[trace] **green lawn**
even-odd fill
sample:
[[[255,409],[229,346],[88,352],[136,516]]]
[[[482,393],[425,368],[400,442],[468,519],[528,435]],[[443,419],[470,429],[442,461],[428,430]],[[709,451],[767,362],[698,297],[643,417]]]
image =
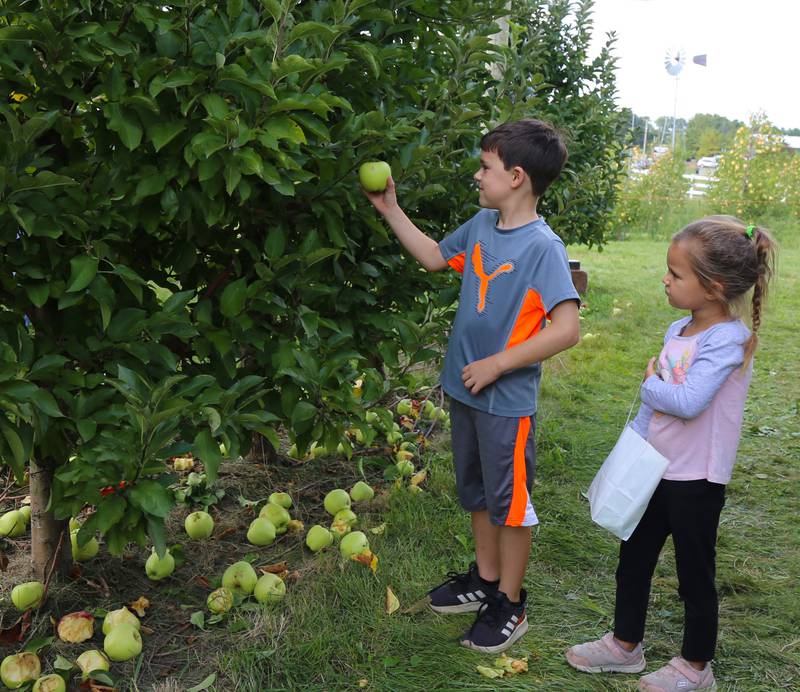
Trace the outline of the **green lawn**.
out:
[[[571,253],[588,270],[590,283],[582,331],[596,336],[547,363],[539,421],[539,467],[534,499],[540,519],[527,576],[529,633],[508,653],[529,658],[530,672],[501,681],[482,678],[475,665],[491,665],[493,657],[463,650],[455,640],[470,625],[470,615],[443,617],[427,612],[384,614],[385,588],[391,585],[405,610],[449,569],[462,569],[472,558],[468,517],[457,504],[446,439],[437,441],[424,494],[394,493],[384,511],[363,517],[368,525],[388,522],[385,535],[371,537],[380,561],[376,575],[356,564],[341,565],[333,552],[306,561],[283,606],[251,620],[250,631],[226,640],[219,663],[221,689],[351,690],[363,685],[372,690],[635,690],[636,676],[590,676],[572,671],[561,654],[570,644],[602,635],[612,624],[617,541],[590,522],[587,502],[580,496],[617,437],[650,355],[657,354],[666,325],[681,315],[666,303],[660,282],[665,262],[667,240],[631,240],[609,244],[603,252],[582,250]],[[800,540],[797,487],[800,476],[800,401],[794,319],[800,303],[797,296],[800,241],[783,234],[779,278],[765,315],[738,463],[723,514],[718,555],[718,582],[721,595],[721,631],[715,671],[722,690],[759,691],[800,688]],[[683,609],[677,596],[672,549],[663,552],[654,583],[646,643],[649,671],[679,652]]]

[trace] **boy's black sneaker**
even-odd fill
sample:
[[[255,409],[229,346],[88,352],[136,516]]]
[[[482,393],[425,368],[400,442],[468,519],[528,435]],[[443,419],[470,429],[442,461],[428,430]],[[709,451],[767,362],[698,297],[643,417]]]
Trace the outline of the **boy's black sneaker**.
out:
[[[482,605],[471,628],[461,639],[461,645],[474,650],[486,653],[499,653],[511,647],[528,629],[525,607],[527,594],[523,588],[520,593],[520,602],[514,603],[509,600],[505,593],[498,591]]]
[[[477,611],[487,599],[497,593],[499,581],[491,582],[485,580],[480,577],[476,563],[472,563],[468,572],[459,574],[454,572],[447,573],[448,579],[440,585],[428,591],[431,609],[439,613],[460,613]]]

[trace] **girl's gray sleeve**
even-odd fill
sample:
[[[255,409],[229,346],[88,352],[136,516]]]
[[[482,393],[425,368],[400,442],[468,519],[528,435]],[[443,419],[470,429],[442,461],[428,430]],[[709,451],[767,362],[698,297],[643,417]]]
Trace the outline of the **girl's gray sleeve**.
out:
[[[632,422],[631,426],[635,432],[645,439],[647,438],[650,422],[654,412],[653,408],[642,401],[636,416]]]
[[[641,385],[641,400],[654,410],[685,419],[691,419],[696,417],[706,409],[729,375],[743,363],[744,349],[730,331],[721,328],[713,332],[699,347],[698,353],[687,372],[684,382],[680,384],[667,383],[654,374]]]

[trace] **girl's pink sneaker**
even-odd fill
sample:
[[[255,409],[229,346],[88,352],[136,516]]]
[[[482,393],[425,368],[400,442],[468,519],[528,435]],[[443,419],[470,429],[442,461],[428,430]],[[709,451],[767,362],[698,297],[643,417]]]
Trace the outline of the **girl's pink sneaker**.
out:
[[[693,690],[704,690],[713,691],[717,689],[716,682],[710,664],[706,663],[705,668],[701,671],[696,670],[683,657],[674,657],[668,664],[657,670],[640,678],[639,683],[639,690],[649,692],[681,692]]]
[[[645,669],[646,663],[640,642],[633,651],[629,652],[623,648],[614,640],[613,633],[609,632],[600,639],[571,647],[565,653],[568,663],[577,670],[588,673],[620,672],[627,673],[638,673]]]

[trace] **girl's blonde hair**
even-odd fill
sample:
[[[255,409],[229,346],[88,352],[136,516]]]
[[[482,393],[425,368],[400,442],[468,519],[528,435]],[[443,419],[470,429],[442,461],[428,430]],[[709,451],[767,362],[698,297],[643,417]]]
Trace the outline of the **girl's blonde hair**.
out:
[[[751,335],[745,346],[745,364],[749,363],[758,343],[758,331],[761,325],[762,308],[765,302],[769,283],[774,274],[776,255],[776,242],[766,229],[747,225],[733,216],[716,215],[701,219],[690,224],[673,236],[672,243],[685,242],[692,246],[689,255],[691,264],[703,287],[716,294],[732,313],[736,314],[745,306],[747,293],[752,287],[751,314],[752,326]]]

